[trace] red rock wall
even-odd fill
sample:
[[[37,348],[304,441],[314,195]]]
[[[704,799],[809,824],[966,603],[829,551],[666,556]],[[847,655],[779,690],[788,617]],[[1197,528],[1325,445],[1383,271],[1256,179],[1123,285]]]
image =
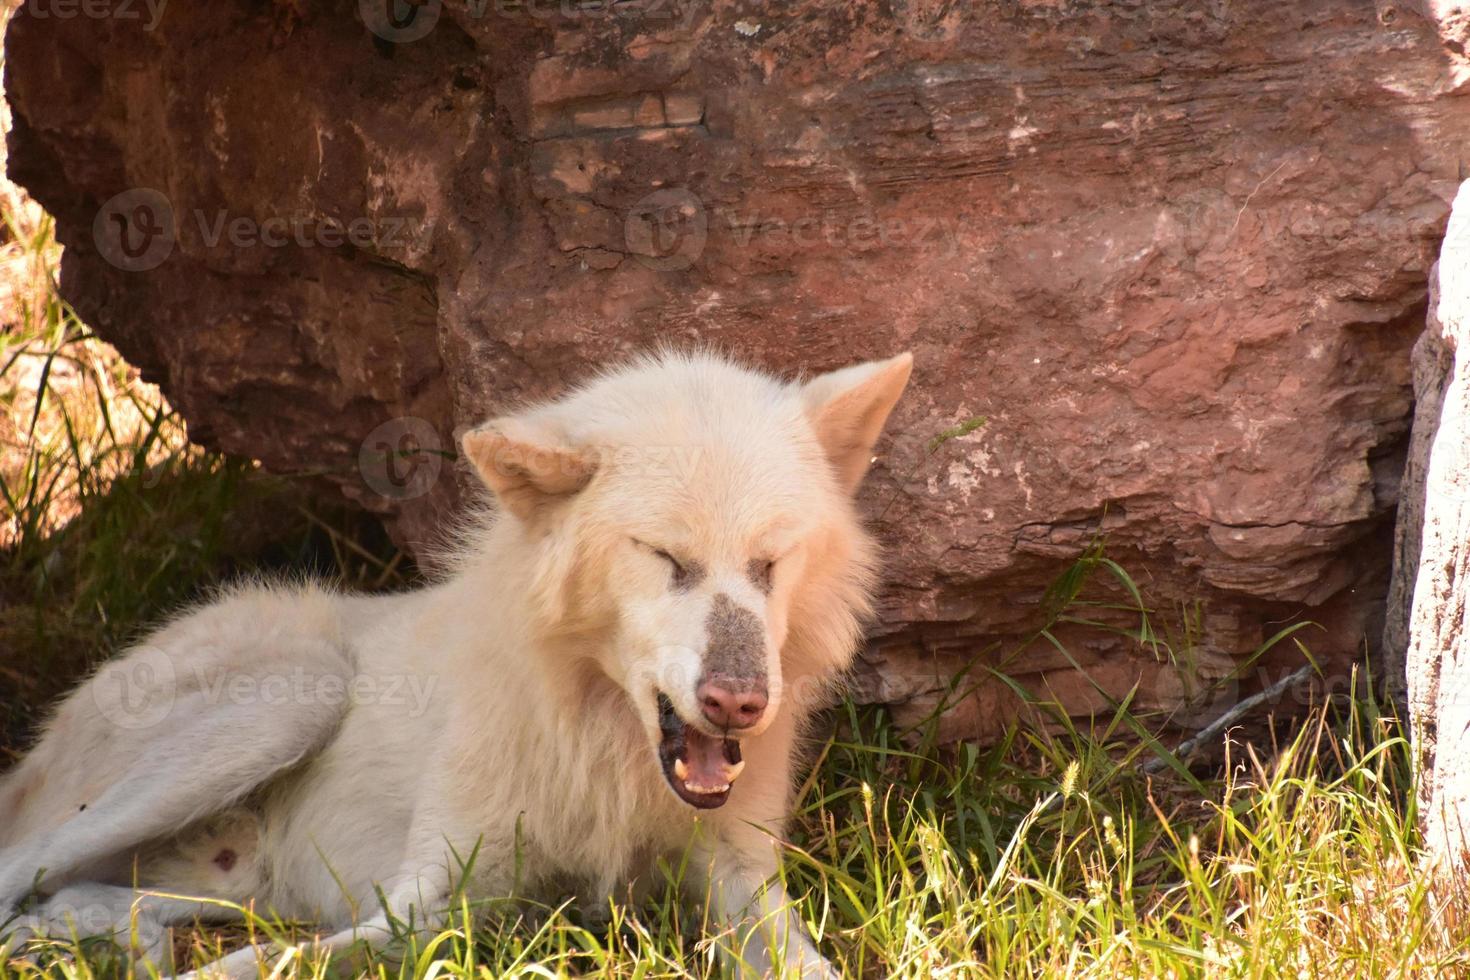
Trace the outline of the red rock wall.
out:
[[[89,322],[162,384],[202,443],[324,478],[387,518],[410,547],[425,540],[462,493],[453,464],[430,452],[416,473],[384,474],[384,445],[453,449],[452,430],[523,399],[554,395],[604,362],[661,341],[713,344],[780,371],[816,370],[912,348],[918,369],[863,499],[889,549],[889,586],[863,692],[918,698],[975,656],[992,662],[1035,624],[1044,586],[1097,536],[1142,581],[1166,621],[1195,618],[1187,657],[1213,677],[1295,616],[1322,623],[1307,641],[1326,659],[1351,660],[1381,613],[1392,511],[1411,400],[1408,351],[1423,325],[1427,279],[1470,128],[1458,52],[1414,6],[1344,0],[1095,2],[682,3],[425,5],[393,26],[378,3],[169,3],[157,16],[57,16],[57,0],[27,0],[7,38],[12,173],[55,215],[66,247],[62,289]],[[1126,655],[1107,634],[1075,629],[1075,653],[1114,694],[1142,679],[1144,702],[1175,706],[1186,690],[1172,666]],[[1064,658],[1037,647],[1006,669],[1068,689],[1078,711],[1097,695]],[[1010,708],[997,687],[956,712],[954,731],[988,731]],[[986,424],[927,453],[935,435],[979,415]]]

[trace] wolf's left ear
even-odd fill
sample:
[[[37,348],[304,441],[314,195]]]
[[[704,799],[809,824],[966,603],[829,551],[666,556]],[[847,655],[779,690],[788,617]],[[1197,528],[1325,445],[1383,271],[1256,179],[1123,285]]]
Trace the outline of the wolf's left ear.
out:
[[[842,486],[849,492],[854,492],[867,471],[873,448],[891,411],[904,390],[912,370],[912,355],[906,352],[890,359],[859,364],[818,376],[803,386],[802,397],[807,416]]]
[[[598,460],[596,453],[570,447],[545,427],[517,418],[501,418],[464,433],[461,442],[464,452],[484,481],[507,509],[524,521],[530,521],[554,502],[566,499],[584,487],[596,471]]]

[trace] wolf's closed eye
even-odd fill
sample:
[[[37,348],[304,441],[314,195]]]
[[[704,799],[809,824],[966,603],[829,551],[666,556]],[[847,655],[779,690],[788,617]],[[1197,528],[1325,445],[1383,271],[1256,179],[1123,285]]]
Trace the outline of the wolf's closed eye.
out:
[[[693,583],[701,574],[697,563],[688,563],[682,562],[665,550],[635,539],[635,543],[666,563],[671,571],[674,588],[684,588]]]
[[[747,575],[750,581],[763,593],[770,593],[776,559],[754,559],[747,565]]]

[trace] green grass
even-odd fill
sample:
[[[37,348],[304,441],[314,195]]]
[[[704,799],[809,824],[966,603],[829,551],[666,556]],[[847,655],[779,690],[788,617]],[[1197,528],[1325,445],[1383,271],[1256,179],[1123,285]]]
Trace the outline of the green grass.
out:
[[[1267,760],[1247,752],[1199,795],[1191,788],[1143,777],[1137,740],[1069,731],[1059,737],[1020,733],[993,747],[913,745],[876,709],[843,708],[838,730],[818,747],[821,761],[802,796],[786,865],[788,884],[830,956],[854,976],[1105,977],[1453,976],[1470,974],[1470,942],[1446,926],[1425,881],[1413,871],[1416,845],[1406,748],[1397,723],[1362,704],[1318,712]],[[701,936],[699,911],[681,907],[670,892],[639,908],[611,907],[611,923],[591,925],[580,908],[479,908],[405,962],[375,961],[375,972],[394,977],[541,975],[651,977],[713,974],[710,943]],[[62,944],[47,954],[53,976],[92,977],[117,961]],[[257,919],[256,935],[304,943],[282,976],[316,976],[307,932]],[[213,938],[197,936],[193,954],[204,960]]]
[[[787,883],[825,952],[849,975],[871,977],[1389,977],[1470,975],[1470,942],[1461,890],[1435,896],[1419,870],[1412,770],[1401,724],[1370,701],[1331,704],[1280,727],[1270,750],[1235,745],[1224,766],[1199,774],[1173,759],[1162,775],[1147,775],[1160,720],[1137,717],[1124,704],[1083,730],[1037,701],[1050,726],[1011,730],[995,746],[937,745],[932,726],[903,730],[882,709],[842,705],[810,747],[815,766],[802,785],[785,864]],[[0,706],[12,751],[51,697],[165,611],[230,575],[258,568],[312,568],[360,587],[400,584],[407,574],[377,533],[322,510],[302,488],[266,478],[253,465],[189,447],[182,424],[161,396],[89,332],[54,294],[55,249],[44,217],[11,216],[10,266],[26,273],[0,339],[0,473],[7,513],[0,553]],[[586,976],[644,978],[711,974],[715,957],[700,914],[665,891],[637,906],[465,906],[457,925],[399,962],[379,960],[354,969],[394,977]],[[1186,661],[1196,638],[1186,626],[1173,641],[1155,630],[1147,602],[1123,569],[1093,550],[1056,582],[1034,642],[1057,643],[1046,623],[1093,624],[1132,616],[1122,635],[1148,654]],[[246,928],[181,934],[175,948],[200,962],[249,936],[278,939],[287,953],[279,977],[321,976],[309,949],[310,928],[252,918]],[[108,944],[57,941],[36,950],[40,964],[13,961],[0,975],[89,978],[133,972]],[[1090,600],[1098,577],[1111,580],[1105,612]],[[1285,630],[1271,641],[1303,645],[1304,634]]]

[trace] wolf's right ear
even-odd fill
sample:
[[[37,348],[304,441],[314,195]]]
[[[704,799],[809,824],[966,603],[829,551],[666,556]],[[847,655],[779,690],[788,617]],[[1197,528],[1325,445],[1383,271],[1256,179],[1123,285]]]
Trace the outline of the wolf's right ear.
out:
[[[550,504],[569,497],[584,487],[596,471],[598,461],[596,453],[567,446],[552,433],[522,419],[504,418],[493,420],[465,433],[461,439],[463,451],[484,481],[508,510],[522,520],[529,521]]]
[[[806,414],[841,484],[849,493],[854,492],[865,474],[872,459],[872,451],[888,417],[905,388],[912,370],[912,354],[904,353],[886,360],[862,363],[821,375],[807,382],[801,392]]]

